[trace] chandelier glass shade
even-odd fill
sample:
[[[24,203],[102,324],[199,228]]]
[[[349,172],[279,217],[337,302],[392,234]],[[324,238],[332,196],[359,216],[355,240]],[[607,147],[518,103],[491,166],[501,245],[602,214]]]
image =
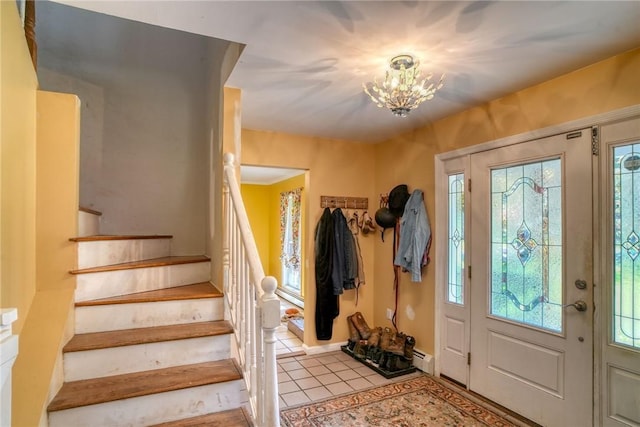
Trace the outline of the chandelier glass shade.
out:
[[[363,89],[378,107],[385,107],[390,109],[395,116],[406,117],[411,110],[419,106],[422,102],[432,99],[437,91],[442,88],[445,75],[443,74],[437,83],[430,82],[434,74],[430,73],[421,78],[419,67],[419,62],[410,55],[404,54],[392,58],[384,79],[381,83],[375,78],[373,82],[363,83]]]

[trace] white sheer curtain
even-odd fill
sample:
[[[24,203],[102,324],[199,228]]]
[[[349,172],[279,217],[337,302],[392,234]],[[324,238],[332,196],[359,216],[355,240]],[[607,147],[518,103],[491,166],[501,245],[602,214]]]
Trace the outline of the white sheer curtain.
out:
[[[301,229],[301,198],[302,188],[297,188],[290,191],[280,193],[280,230],[282,278],[281,280],[282,286],[300,295],[301,285],[300,275],[301,253],[300,241]]]

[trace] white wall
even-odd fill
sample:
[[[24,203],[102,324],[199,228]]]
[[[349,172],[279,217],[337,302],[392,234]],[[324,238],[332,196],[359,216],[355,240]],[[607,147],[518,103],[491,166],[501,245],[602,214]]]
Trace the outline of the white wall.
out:
[[[220,62],[228,42],[79,10],[60,5],[49,4],[39,10],[39,18],[46,22],[70,20],[78,26],[75,37],[94,37],[93,49],[88,51],[71,40],[56,40],[54,27],[41,29],[39,78],[42,89],[78,94],[82,102],[80,205],[103,212],[101,230],[102,234],[174,234],[172,253],[181,255],[206,253],[208,244],[210,131],[206,97],[211,63]]]

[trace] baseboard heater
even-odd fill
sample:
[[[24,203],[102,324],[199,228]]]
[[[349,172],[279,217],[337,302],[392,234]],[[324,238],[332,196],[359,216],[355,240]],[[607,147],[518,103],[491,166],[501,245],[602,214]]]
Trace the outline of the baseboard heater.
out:
[[[433,368],[433,356],[425,353],[419,350],[414,348],[413,355],[413,365],[420,370],[433,376],[434,369]]]

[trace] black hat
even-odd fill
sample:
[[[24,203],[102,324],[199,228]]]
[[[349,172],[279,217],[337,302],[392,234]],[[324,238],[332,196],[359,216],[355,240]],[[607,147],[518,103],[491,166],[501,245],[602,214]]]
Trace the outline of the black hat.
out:
[[[410,196],[407,185],[402,184],[393,188],[389,194],[388,198],[388,202],[389,210],[396,218],[401,218],[404,212],[404,208]]]

